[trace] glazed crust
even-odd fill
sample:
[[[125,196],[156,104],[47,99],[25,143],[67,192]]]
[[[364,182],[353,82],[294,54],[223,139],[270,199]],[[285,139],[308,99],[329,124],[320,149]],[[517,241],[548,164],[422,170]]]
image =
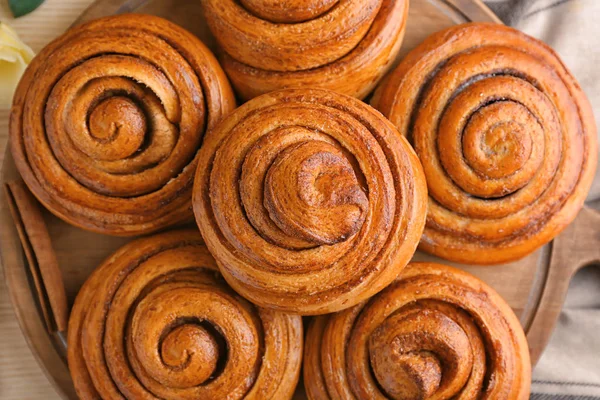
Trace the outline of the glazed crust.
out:
[[[27,69],[16,91],[10,121],[10,146],[17,168],[30,190],[52,212],[69,223],[92,231],[117,235],[132,235],[151,232],[192,218],[191,191],[198,151],[205,131],[235,107],[235,101],[226,76],[209,50],[192,34],[163,19],[147,15],[120,15],[97,20],[72,29],[43,49]]]
[[[277,89],[295,87],[318,87],[361,98],[370,93],[382,76],[388,71],[399,52],[405,29],[408,10],[408,0],[312,0],[308,1],[252,0],[208,0],[203,3],[206,18],[210,28],[224,52],[222,59],[222,64],[238,94],[246,100]]]
[[[419,162],[408,143],[381,114],[355,98],[320,89],[303,90],[298,89],[273,92],[253,99],[236,110],[207,135],[201,153],[193,193],[194,212],[201,231],[225,278],[234,289],[256,304],[305,315],[331,312],[352,306],[379,291],[394,279],[411,258],[421,235],[426,211],[426,186]]]
[[[413,144],[426,174],[430,196],[427,222],[420,249],[453,261],[480,264],[496,264],[518,259],[532,252],[558,235],[574,218],[582,206],[592,182],[597,163],[597,147],[596,128],[590,104],[578,84],[554,52],[545,44],[509,27],[491,24],[467,24],[450,28],[433,35],[410,53],[379,87],[372,102]]]
[[[526,338],[518,320],[508,305],[494,290],[470,274],[444,265],[429,263],[411,263],[397,280],[370,300],[345,311],[330,315],[317,317],[308,329],[304,359],[304,384],[310,400],[343,399],[483,399],[524,400],[530,397],[531,368]]]
[[[80,290],[71,313],[68,332],[68,363],[78,396],[82,399],[269,399],[291,399],[298,381],[302,354],[302,322],[300,317],[255,307],[231,290],[223,280],[212,257],[204,245],[199,232],[194,229],[169,232],[133,241],[121,248],[96,269]]]

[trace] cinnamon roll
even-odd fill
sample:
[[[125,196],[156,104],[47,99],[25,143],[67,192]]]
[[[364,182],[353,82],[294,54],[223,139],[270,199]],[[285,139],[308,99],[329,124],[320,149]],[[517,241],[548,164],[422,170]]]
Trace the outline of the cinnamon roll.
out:
[[[408,266],[397,280],[370,300],[340,313],[317,317],[309,328],[306,340],[304,360],[304,382],[309,400],[329,399],[487,399],[524,400],[530,398],[531,368],[526,338],[518,320],[510,308],[496,292],[473,276],[457,269],[433,263],[413,263]]]
[[[408,143],[381,114],[355,98],[320,89],[288,89],[260,96],[238,108],[207,134],[200,156],[193,194],[194,212],[200,229],[225,278],[236,291],[258,305],[306,315],[324,313],[347,308],[376,293],[393,280],[411,258],[421,235],[426,213],[426,187],[420,164]]]
[[[230,289],[219,275],[215,262],[204,245],[199,232],[191,230],[169,232],[133,241],[120,249],[106,260],[88,279],[77,296],[70,318],[68,332],[68,363],[77,393],[81,399],[291,399],[298,380],[302,353],[302,322],[300,317],[253,306]]]
[[[233,94],[225,75],[212,54],[195,36],[166,20],[148,15],[120,15],[97,20],[72,29],[43,49],[26,71],[15,93],[10,122],[10,144],[17,168],[30,190],[52,212],[69,223],[89,230],[116,235],[132,235],[151,232],[192,218],[191,189],[199,149],[205,131],[235,107]]]
[[[390,67],[399,52],[406,24],[409,0],[312,0],[308,1],[252,0],[207,0],[202,2],[207,22],[223,51],[222,64],[238,94],[245,100],[277,89],[293,87],[319,87],[362,98],[368,94]]]
[[[511,261],[529,254],[558,235],[574,218],[582,206],[593,179],[597,163],[597,143],[595,123],[590,105],[581,88],[553,50],[541,42],[509,27],[492,24],[465,24],[436,33],[411,52],[379,88],[372,103],[396,125],[401,133],[409,138],[422,162],[430,194],[428,217],[420,248],[428,252],[458,262],[488,264]]]

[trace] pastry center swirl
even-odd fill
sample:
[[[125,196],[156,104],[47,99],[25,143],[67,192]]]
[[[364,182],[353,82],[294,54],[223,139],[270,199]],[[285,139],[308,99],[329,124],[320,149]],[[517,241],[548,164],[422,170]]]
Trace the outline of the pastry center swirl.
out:
[[[147,128],[146,118],[142,110],[131,100],[126,97],[116,96],[102,100],[91,112],[89,118],[89,133],[95,140],[103,146],[97,152],[98,147],[87,148],[82,149],[87,155],[95,159],[112,160],[122,159],[130,156],[140,149],[143,143]]]
[[[499,179],[509,176],[522,169],[531,156],[533,144],[531,133],[537,125],[528,111],[520,104],[513,102],[502,101],[483,107],[476,112],[465,128],[462,141],[464,158],[474,171],[482,176],[492,179]]]
[[[332,145],[321,141],[299,142],[287,148],[279,154],[267,172],[264,193],[265,206],[276,225],[289,236],[298,237],[317,245],[326,244],[333,244],[344,240],[356,233],[364,221],[368,207],[368,199],[359,184],[352,166],[339,149]]]
[[[507,93],[500,96],[491,92],[501,85],[511,85],[519,90],[537,93],[531,84],[511,76],[496,76],[481,80],[460,92],[448,106],[448,110],[441,118],[437,141],[438,154],[443,168],[456,186],[473,198],[493,199],[511,195],[535,181],[536,176],[544,168],[545,138],[544,118],[553,113],[550,105],[541,98],[529,103],[513,93]],[[442,202],[442,198],[433,187],[431,195]],[[479,93],[483,95],[484,101],[479,104]]]
[[[444,314],[443,310],[422,308],[417,308],[406,312],[400,311],[390,317],[376,329],[369,341],[369,351],[374,374],[380,385],[391,398],[416,400],[429,398],[435,394],[448,391],[454,393],[455,389],[464,387],[473,368],[473,356],[469,337],[457,321]]]
[[[186,375],[184,378],[188,378],[193,375],[193,381],[186,379],[182,381],[179,379],[173,382],[167,382],[176,387],[188,387],[203,383],[209,379],[215,371],[219,357],[219,348],[216,340],[207,330],[200,326],[190,324],[186,324],[177,327],[168,333],[165,337],[161,345],[160,354],[164,363],[175,371],[191,366],[194,370],[194,374]]]

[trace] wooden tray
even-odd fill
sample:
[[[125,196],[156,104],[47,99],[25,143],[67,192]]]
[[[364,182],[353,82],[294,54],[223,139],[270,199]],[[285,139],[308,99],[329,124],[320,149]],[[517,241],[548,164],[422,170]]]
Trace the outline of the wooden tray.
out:
[[[600,212],[586,208],[561,236],[537,252],[518,262],[496,267],[459,266],[486,281],[506,299],[518,316],[527,333],[533,362],[539,359],[558,317],[572,275],[583,266],[600,261]],[[48,377],[63,399],[77,399],[66,363],[64,335],[48,335],[20,242],[4,196],[0,196],[0,246],[6,281],[14,309],[27,342]],[[78,290],[94,268],[108,255],[129,240],[86,232],[66,224],[44,210],[45,217],[65,283],[69,304],[73,302]],[[408,25],[400,58],[431,33],[455,24],[471,21],[483,21],[500,22],[497,17],[478,0],[411,0]],[[78,19],[77,23],[107,15],[126,12],[141,12],[163,16],[181,25],[196,34],[213,49],[215,44],[202,17],[199,0],[98,0]],[[7,152],[0,184],[19,178],[12,157]],[[422,260],[435,258],[417,252],[415,259]]]

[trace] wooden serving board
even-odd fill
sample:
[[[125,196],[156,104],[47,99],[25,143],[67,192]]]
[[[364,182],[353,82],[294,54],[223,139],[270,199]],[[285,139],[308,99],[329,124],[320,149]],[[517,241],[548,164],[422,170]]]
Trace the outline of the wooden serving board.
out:
[[[577,270],[591,263],[600,262],[600,213],[585,207],[573,224],[553,242],[523,260],[502,266],[486,267],[455,265],[476,275],[496,289],[514,309],[527,333],[533,363],[537,361],[548,341],[561,309],[571,277]],[[45,329],[43,314],[36,299],[34,285],[5,197],[0,195],[0,246],[6,281],[15,311],[25,338],[49,379],[64,399],[77,399],[66,363],[64,335],[52,335]],[[73,301],[80,287],[96,266],[106,257],[130,239],[104,236],[74,228],[44,210],[44,215],[63,276],[70,305]],[[470,21],[501,22],[480,0],[411,0],[407,29],[400,58],[430,34],[446,27]],[[75,23],[117,13],[138,12],[159,15],[179,24],[197,35],[215,51],[215,43],[203,19],[199,0],[97,0]],[[0,184],[20,179],[11,155],[6,153]],[[417,252],[415,259],[420,260],[436,258]]]

